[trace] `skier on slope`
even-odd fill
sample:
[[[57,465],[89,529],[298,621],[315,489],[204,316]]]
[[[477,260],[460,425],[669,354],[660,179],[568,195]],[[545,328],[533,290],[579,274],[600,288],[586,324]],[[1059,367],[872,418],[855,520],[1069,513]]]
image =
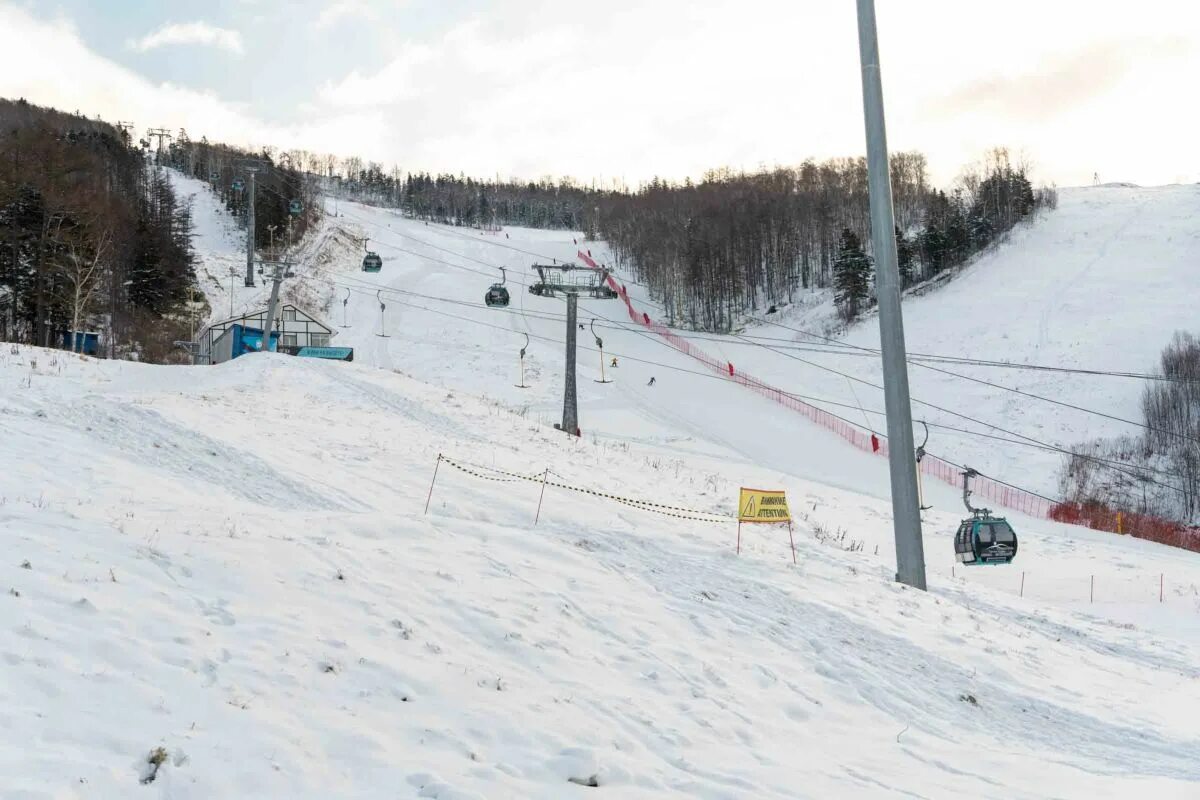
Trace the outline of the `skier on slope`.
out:
[[[647,385],[648,386],[654,386],[656,381],[655,377],[652,376],[649,381]]]
[[[616,357],[613,357],[611,361],[611,367],[618,367],[618,361]]]

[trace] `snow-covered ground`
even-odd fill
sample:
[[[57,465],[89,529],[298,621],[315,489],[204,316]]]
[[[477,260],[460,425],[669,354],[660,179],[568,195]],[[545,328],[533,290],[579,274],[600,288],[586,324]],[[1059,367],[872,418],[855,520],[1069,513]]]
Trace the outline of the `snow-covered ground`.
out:
[[[343,203],[306,245],[299,283],[335,301],[328,318],[357,356],[352,365],[256,354],[219,367],[146,367],[27,348],[0,349],[0,464],[0,525],[7,547],[0,656],[0,797],[325,798],[795,798],[799,797],[1192,798],[1200,791],[1200,556],[1135,540],[1011,516],[1022,537],[1019,558],[1010,568],[955,570],[948,538],[960,514],[955,490],[930,484],[924,534],[931,591],[919,593],[895,585],[885,460],[855,451],[787,410],[707,374],[651,336],[596,326],[619,365],[602,385],[590,332],[580,331],[581,440],[550,429],[561,408],[563,302],[528,295],[529,264],[592,247],[567,233],[509,229],[498,237],[406,221],[389,212]],[[491,471],[496,469],[605,492],[723,516],[733,512],[739,485],[786,488],[797,519],[795,567],[782,528],[747,528],[735,556],[736,525],[682,520],[551,485],[538,512],[540,485]],[[380,275],[362,274],[348,242],[365,234],[386,262]],[[514,300],[507,311],[484,308],[482,294],[506,265]],[[235,258],[236,239],[211,224],[197,239],[210,257]],[[582,301],[580,321],[623,319],[619,302]],[[439,452],[486,478],[441,463],[427,516],[423,514]],[[165,759],[149,785],[147,757],[160,746]],[[514,387],[527,333],[526,389]],[[954,285],[983,278],[984,263]]]
[[[1086,564],[1172,575],[1167,603],[1100,600],[1089,615],[934,572],[928,595],[894,585],[887,549],[846,552],[850,539],[886,540],[887,504],[717,457],[677,457],[669,447],[569,438],[480,399],[367,366],[255,355],[215,368],[147,367],[21,348],[0,354],[0,447],[9,469],[0,474],[0,526],[6,533],[5,624],[0,630],[0,794],[7,798],[417,797],[448,798],[679,797],[1193,797],[1200,784],[1195,720],[1200,712],[1197,606],[1200,558],[1156,546],[1048,528],[1024,530],[1022,561],[1036,571]],[[422,514],[438,453],[523,475],[550,469],[564,482],[709,512],[730,513],[738,483],[786,485],[798,515],[799,566],[792,566],[781,529],[748,529],[742,557],[733,554],[734,527],[674,519],[550,487],[535,526],[540,485],[478,479],[442,463],[428,516]],[[161,746],[167,756],[153,783],[141,787],[148,755]],[[844,544],[817,534],[848,530]]]

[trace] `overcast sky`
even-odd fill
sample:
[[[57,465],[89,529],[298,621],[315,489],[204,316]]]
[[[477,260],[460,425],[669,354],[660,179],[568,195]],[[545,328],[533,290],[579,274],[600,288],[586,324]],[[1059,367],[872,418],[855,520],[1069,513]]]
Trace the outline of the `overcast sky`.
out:
[[[356,155],[403,167],[509,177],[572,176],[583,181],[621,177],[632,184],[656,175],[682,179],[721,165],[747,169],[864,152],[854,0],[226,0],[36,0],[0,0],[0,95],[148,126],[185,127],[192,137]],[[1168,0],[1111,3],[1093,0],[1009,0],[1001,5],[955,0],[877,0],[890,145],[927,153],[937,182],[951,182],[962,165],[996,144],[1026,153],[1039,179],[1069,186],[1103,180],[1155,184],[1199,180],[1197,86],[1200,69],[1200,11],[1197,3]]]

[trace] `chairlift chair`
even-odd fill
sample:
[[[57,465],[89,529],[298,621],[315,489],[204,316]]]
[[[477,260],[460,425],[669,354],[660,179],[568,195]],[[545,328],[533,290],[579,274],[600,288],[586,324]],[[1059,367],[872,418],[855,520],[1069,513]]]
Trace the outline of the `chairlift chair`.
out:
[[[980,474],[967,466],[963,473],[963,502],[972,516],[962,521],[955,535],[954,543],[956,560],[966,566],[1010,564],[1017,554],[1018,544],[1017,534],[1004,517],[994,517],[989,509],[975,508],[969,502],[969,479]]]
[[[530,341],[528,334],[526,332],[525,337],[525,344],[521,348],[519,354],[520,378],[520,382],[516,384],[516,388],[530,388],[525,382],[525,364],[524,362],[526,354]]]
[[[600,355],[600,379],[594,379],[594,382],[606,384],[607,383],[612,383],[612,380],[605,377],[605,358],[602,338],[595,332],[594,326],[596,320],[592,319],[590,325],[590,329],[593,336]],[[614,358],[614,366],[616,360]],[[580,325],[581,329],[584,326]]]

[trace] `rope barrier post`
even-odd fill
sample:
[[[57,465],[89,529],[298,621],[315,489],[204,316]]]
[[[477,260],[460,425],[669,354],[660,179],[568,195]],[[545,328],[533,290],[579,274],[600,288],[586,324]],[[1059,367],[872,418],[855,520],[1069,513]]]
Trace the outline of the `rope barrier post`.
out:
[[[439,468],[443,458],[442,454],[439,453],[435,465],[435,469],[431,483],[431,486],[427,498],[427,502],[425,507],[424,514],[428,514],[429,507]]]
[[[1089,603],[1094,603],[1094,588],[1095,578],[1094,573],[1091,577],[1091,583]]]
[[[1163,603],[1163,599],[1164,575],[1166,573],[1160,573],[1160,594],[1159,601],[1160,599],[1160,604]]]
[[[737,536],[736,553],[740,555],[740,541],[741,535],[742,523],[739,519],[737,531]]]
[[[793,533],[793,525],[791,521],[789,521],[789,540],[793,557],[793,561],[794,565],[798,563],[797,561]]]
[[[535,525],[537,525],[540,518],[540,511],[542,507],[543,500],[548,477],[549,469],[547,468],[544,473],[541,488],[537,510],[535,517]]]
[[[1021,578],[1020,591],[1019,596],[1023,598],[1023,593],[1025,582],[1025,578],[1026,574],[1023,570],[1021,574]]]

